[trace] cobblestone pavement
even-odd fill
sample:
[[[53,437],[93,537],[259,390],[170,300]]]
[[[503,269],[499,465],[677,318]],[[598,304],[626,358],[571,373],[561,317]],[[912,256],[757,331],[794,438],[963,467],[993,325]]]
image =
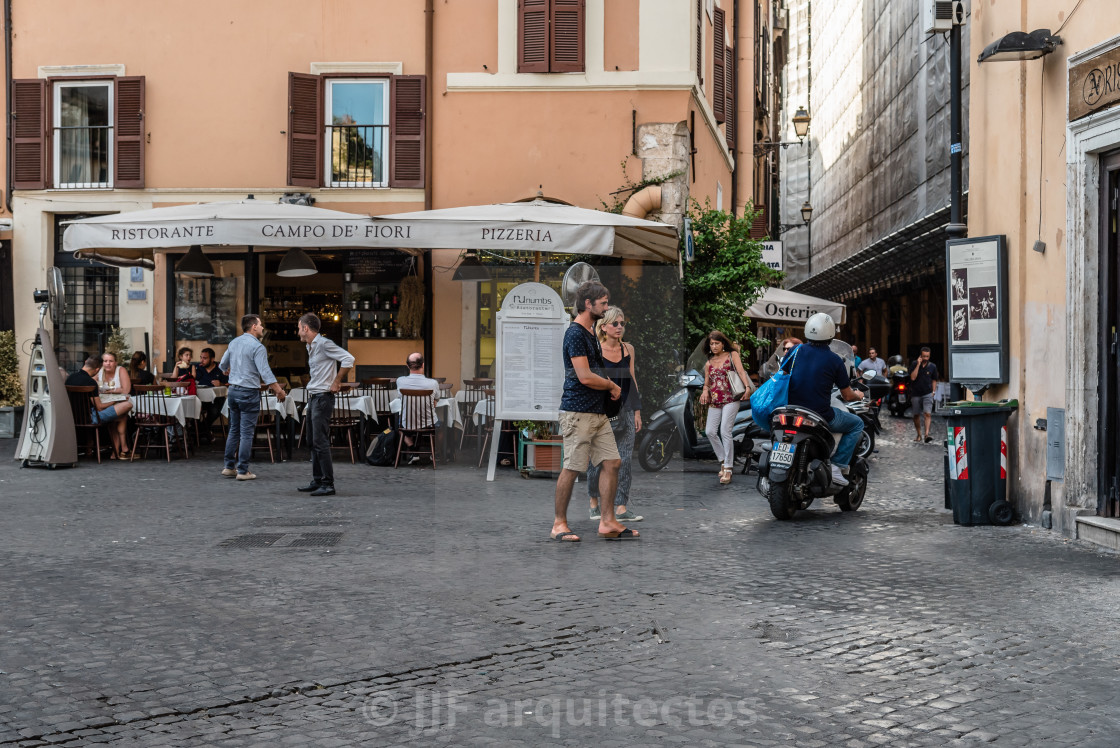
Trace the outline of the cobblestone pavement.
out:
[[[553,484],[504,471],[489,485],[481,471],[460,465],[399,470],[338,464],[340,494],[315,500],[293,490],[310,475],[307,463],[257,464],[257,482],[223,481],[216,454],[177,462],[108,463],[46,473],[0,462],[0,505],[5,535],[0,551],[0,745],[474,745],[909,746],[973,744],[1115,746],[1120,740],[1119,644],[1113,630],[1120,596],[1120,558],[1030,526],[958,528],[943,508],[940,447],[910,443],[909,421],[890,418],[874,459],[868,498],[856,514],[816,506],[793,522],[775,522],[749,477],[719,487],[714,463],[674,463],[667,472],[635,474],[633,507],[645,516],[637,543],[596,540],[580,483],[570,516],[583,543],[548,541]]]

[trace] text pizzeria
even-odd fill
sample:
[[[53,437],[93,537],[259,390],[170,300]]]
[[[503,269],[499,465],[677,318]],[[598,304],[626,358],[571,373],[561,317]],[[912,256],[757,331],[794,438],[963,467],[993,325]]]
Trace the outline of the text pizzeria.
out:
[[[520,228],[515,229],[497,228],[483,228],[481,239],[486,240],[516,242],[520,241],[549,242],[553,241],[549,230]]]

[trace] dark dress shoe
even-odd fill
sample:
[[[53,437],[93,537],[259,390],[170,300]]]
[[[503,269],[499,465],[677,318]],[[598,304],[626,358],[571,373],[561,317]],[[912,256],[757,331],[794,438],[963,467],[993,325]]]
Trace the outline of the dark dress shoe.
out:
[[[298,491],[307,493],[309,492],[313,492],[319,488],[320,488],[320,484],[313,482],[306,486],[298,487]]]
[[[323,485],[318,487],[309,494],[312,496],[321,496],[334,495],[336,492],[333,485]]]

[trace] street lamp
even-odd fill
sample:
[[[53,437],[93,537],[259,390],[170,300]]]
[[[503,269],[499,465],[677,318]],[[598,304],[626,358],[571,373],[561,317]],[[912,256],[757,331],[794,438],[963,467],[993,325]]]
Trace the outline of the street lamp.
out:
[[[754,148],[756,156],[763,156],[769,151],[780,147],[784,149],[792,145],[804,145],[804,139],[807,135],[811,117],[805,107],[799,107],[792,118],[795,134],[799,139],[796,141],[763,141],[755,144]]]
[[[807,199],[801,207],[800,211],[803,219],[803,224],[778,224],[779,236],[787,231],[791,229],[803,227],[808,225],[811,219],[813,211],[813,207]]]

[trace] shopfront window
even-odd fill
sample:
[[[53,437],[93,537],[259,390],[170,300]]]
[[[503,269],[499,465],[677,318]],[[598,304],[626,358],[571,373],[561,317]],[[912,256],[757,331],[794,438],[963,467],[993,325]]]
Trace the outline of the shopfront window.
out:
[[[492,368],[496,354],[496,315],[507,293],[519,284],[533,281],[534,273],[532,266],[506,267],[488,264],[493,280],[478,283],[478,287],[477,362],[477,376],[492,377]],[[542,277],[540,282],[548,286],[560,294],[561,284],[559,279],[550,280]]]

